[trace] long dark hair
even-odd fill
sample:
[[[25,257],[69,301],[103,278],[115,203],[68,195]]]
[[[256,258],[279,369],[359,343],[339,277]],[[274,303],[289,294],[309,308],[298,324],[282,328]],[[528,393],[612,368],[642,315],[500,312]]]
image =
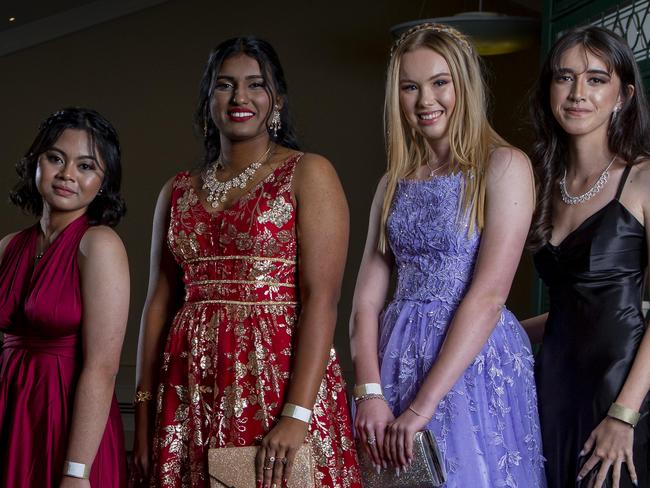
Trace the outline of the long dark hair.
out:
[[[531,156],[537,180],[537,206],[530,233],[528,245],[531,250],[537,250],[550,239],[552,228],[552,196],[566,163],[565,159],[568,152],[568,138],[551,111],[550,100],[550,88],[553,78],[560,67],[561,56],[569,49],[577,45],[582,46],[585,51],[602,59],[610,73],[616,73],[620,79],[622,106],[615,121],[609,126],[608,145],[610,150],[632,165],[643,159],[650,157],[650,119],[647,100],[638,66],[633,53],[625,41],[618,35],[604,28],[591,26],[571,30],[558,39],[550,51],[543,65],[532,95],[531,118],[536,137]],[[630,98],[627,93],[628,84],[634,86],[634,95]]]
[[[111,123],[96,111],[85,108],[73,107],[58,111],[48,117],[40,126],[37,134],[29,149],[16,165],[19,180],[10,193],[10,201],[24,211],[38,217],[42,215],[43,207],[42,198],[36,186],[35,177],[39,157],[51,148],[66,129],[84,130],[88,135],[92,151],[98,153],[105,165],[104,176],[100,191],[88,207],[87,214],[91,225],[117,225],[126,212],[126,206],[120,192],[121,178],[121,151],[117,133]]]
[[[198,105],[195,115],[195,124],[197,131],[204,135],[204,145],[205,151],[203,165],[206,166],[217,159],[221,150],[219,132],[210,115],[210,101],[214,88],[214,81],[225,59],[235,54],[242,53],[256,60],[259,64],[261,73],[267,82],[265,88],[272,103],[278,97],[284,101],[280,110],[281,127],[276,136],[269,132],[271,139],[278,144],[293,149],[299,149],[297,138],[290,115],[286,80],[278,55],[269,42],[252,36],[243,36],[229,39],[221,43],[211,52],[200,84]]]

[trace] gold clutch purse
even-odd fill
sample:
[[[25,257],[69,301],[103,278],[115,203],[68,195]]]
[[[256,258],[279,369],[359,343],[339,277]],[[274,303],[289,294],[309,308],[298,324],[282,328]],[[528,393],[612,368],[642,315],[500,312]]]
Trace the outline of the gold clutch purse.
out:
[[[255,458],[258,450],[258,446],[250,446],[246,447],[237,447],[215,448],[208,450],[208,468],[211,488],[256,488]],[[310,444],[305,444],[298,449],[294,459],[291,476],[288,483],[288,488],[315,488],[315,465]]]
[[[377,473],[371,459],[364,450],[362,446],[358,446],[358,450],[361,467],[363,483],[364,488],[432,488],[442,486],[446,479],[446,472],[443,459],[439,450],[434,435],[429,431],[420,431],[415,434],[413,449],[414,456],[412,464],[406,471],[402,471],[398,477],[395,470],[391,468],[381,470],[381,474]]]

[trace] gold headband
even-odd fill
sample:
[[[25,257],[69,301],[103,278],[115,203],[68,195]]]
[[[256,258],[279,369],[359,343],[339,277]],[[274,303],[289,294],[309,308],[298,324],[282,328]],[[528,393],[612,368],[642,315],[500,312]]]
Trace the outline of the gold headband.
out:
[[[409,29],[400,35],[394,43],[391,49],[391,58],[402,43],[404,43],[406,39],[410,37],[414,34],[423,31],[430,31],[443,33],[452,38],[461,48],[466,54],[471,55],[473,51],[471,45],[463,34],[462,34],[457,30],[444,24],[432,23],[421,23]]]

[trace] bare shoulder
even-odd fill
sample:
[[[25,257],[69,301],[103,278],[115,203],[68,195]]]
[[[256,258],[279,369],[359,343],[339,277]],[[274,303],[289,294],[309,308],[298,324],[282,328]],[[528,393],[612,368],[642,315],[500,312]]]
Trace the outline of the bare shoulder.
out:
[[[169,178],[162,187],[159,194],[159,200],[165,200],[169,201],[171,197],[174,182],[176,178],[176,176],[172,176],[174,177]]]
[[[79,247],[79,252],[80,256],[86,259],[113,259],[126,255],[125,247],[120,237],[112,228],[102,225],[90,227],[85,233],[80,242]]]
[[[312,153],[304,153],[296,165],[294,176],[294,188],[297,194],[300,193],[301,188],[313,188],[315,185],[321,188],[328,187],[332,185],[340,186],[340,182],[335,169],[331,162],[326,158],[320,155]]]
[[[4,252],[9,243],[19,232],[14,232],[3,237],[0,241],[0,262],[2,262],[2,258],[4,254]]]
[[[637,185],[644,185],[647,190],[647,186],[650,181],[650,159],[646,159],[638,162],[634,164],[631,168],[630,173],[628,178],[628,182]]]
[[[488,164],[488,179],[490,176],[499,177],[508,175],[512,176],[523,175],[529,178],[532,174],[532,167],[529,159],[525,153],[519,149],[511,146],[501,146],[496,148],[491,152]]]
[[[631,196],[634,203],[631,205],[636,206],[636,202],[648,212],[650,211],[650,192],[647,191],[650,186],[650,159],[638,161],[632,166],[626,183],[624,197],[626,200],[630,197],[625,196],[626,193]]]
[[[388,175],[386,172],[381,178],[377,186],[373,199],[373,205],[379,205],[381,208],[383,205],[383,203],[386,193],[388,181]]]
[[[335,173],[335,170],[331,162],[323,156],[315,153],[304,153],[300,158],[296,166],[296,170],[295,174],[297,178],[301,175],[310,176],[316,176],[325,173]]]

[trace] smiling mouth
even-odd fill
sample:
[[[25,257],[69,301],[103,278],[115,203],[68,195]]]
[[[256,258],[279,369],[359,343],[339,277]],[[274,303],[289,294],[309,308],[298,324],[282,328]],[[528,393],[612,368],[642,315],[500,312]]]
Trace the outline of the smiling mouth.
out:
[[[420,113],[416,114],[417,117],[419,121],[427,123],[433,122],[442,116],[443,112],[442,110],[436,110],[438,111],[433,111],[424,113]]]
[[[247,110],[235,110],[228,112],[228,115],[231,120],[238,122],[245,121],[250,119],[256,115],[252,112]]]

